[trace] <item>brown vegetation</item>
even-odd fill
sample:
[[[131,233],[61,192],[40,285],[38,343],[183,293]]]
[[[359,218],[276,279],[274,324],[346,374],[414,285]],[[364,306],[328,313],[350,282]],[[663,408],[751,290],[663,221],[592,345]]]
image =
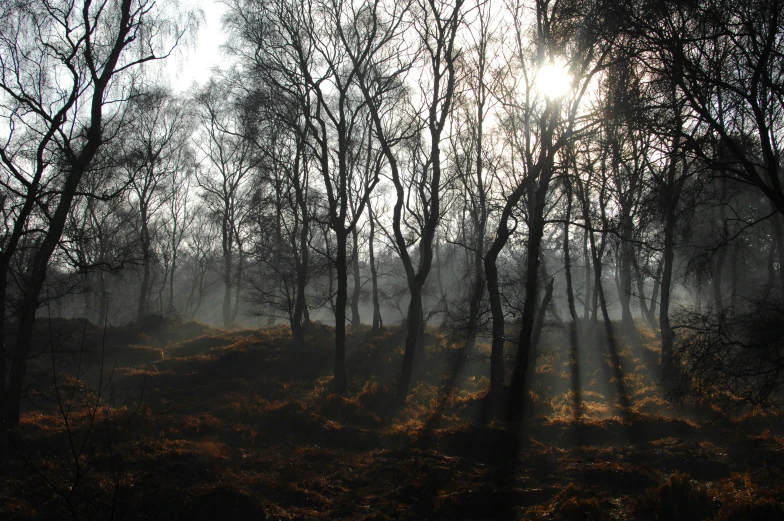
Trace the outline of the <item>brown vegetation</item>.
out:
[[[115,366],[112,385],[117,396],[129,390],[123,405],[90,408],[87,398],[75,405],[67,425],[45,399],[50,389],[41,386],[23,415],[21,429],[9,449],[14,457],[4,460],[0,493],[0,518],[17,520],[65,517],[136,519],[556,519],[570,521],[681,519],[721,520],[784,519],[784,475],[778,470],[784,462],[784,444],[778,415],[757,413],[732,417],[686,404],[676,408],[664,399],[642,359],[656,340],[646,335],[639,346],[624,345],[619,354],[631,411],[619,411],[615,387],[607,384],[608,357],[587,355],[578,361],[585,376],[579,407],[569,386],[569,350],[559,347],[559,333],[553,330],[545,340],[529,394],[529,414],[517,433],[498,421],[485,422],[484,407],[488,385],[486,360],[481,356],[490,346],[478,344],[478,356],[466,362],[457,376],[436,371],[455,366],[461,351],[436,334],[416,367],[416,385],[403,410],[394,409],[394,370],[402,359],[402,331],[392,327],[375,334],[362,327],[349,334],[347,356],[348,394],[334,394],[331,381],[332,329],[315,324],[308,330],[305,349],[297,348],[285,328],[225,331],[180,324],[157,332],[107,331],[105,337],[82,323],[84,346],[97,350],[96,338],[107,338],[104,367]],[[74,476],[69,459],[69,439],[84,440],[83,469],[73,495],[67,500]],[[81,379],[74,372],[61,383],[74,386],[76,395],[95,393],[95,373]],[[193,331],[192,338],[169,341],[176,328]],[[65,374],[79,366],[70,359],[59,369]],[[75,345],[76,335],[62,345]]]

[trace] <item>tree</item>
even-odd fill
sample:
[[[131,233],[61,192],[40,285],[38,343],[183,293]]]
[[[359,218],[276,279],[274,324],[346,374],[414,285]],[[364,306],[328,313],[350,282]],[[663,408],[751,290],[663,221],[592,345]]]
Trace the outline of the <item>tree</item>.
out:
[[[392,225],[396,246],[405,270],[410,297],[406,322],[407,331],[403,362],[396,386],[395,403],[400,407],[407,399],[416,353],[424,347],[424,327],[423,290],[432,266],[434,238],[441,217],[442,173],[441,140],[452,110],[457,79],[457,62],[460,51],[456,45],[458,31],[463,25],[463,1],[445,2],[432,0],[415,4],[396,5],[387,11],[377,4],[362,6],[352,18],[358,22],[348,26],[341,34],[342,41],[347,49],[372,120],[377,139],[389,167],[396,194]],[[394,114],[394,109],[405,106],[404,90],[401,82],[412,65],[420,49],[422,53],[423,74],[419,81],[421,106],[409,117]],[[401,170],[402,149],[397,147],[405,142],[409,157],[409,177],[404,179]],[[405,27],[417,32],[417,41],[410,49],[402,35]],[[414,244],[418,245],[416,264],[408,249]],[[418,239],[407,240],[404,227],[414,233]],[[408,121],[407,125],[400,127],[401,121]],[[405,56],[412,49],[413,56]]]
[[[123,166],[127,173],[132,205],[136,207],[138,214],[138,229],[141,252],[142,275],[137,313],[137,323],[142,324],[148,312],[151,291],[154,256],[154,242],[159,228],[165,228],[164,216],[159,215],[166,206],[179,205],[182,199],[178,178],[189,170],[192,157],[189,153],[188,143],[191,131],[190,121],[183,102],[161,88],[155,88],[136,96],[129,108],[129,124],[124,133],[125,138],[121,146]],[[161,252],[171,261],[170,255],[175,252]],[[175,230],[179,218],[175,211]]]
[[[101,148],[115,137],[126,121],[124,116],[136,81],[134,73],[143,63],[165,58],[193,25],[195,19],[190,11],[171,15],[148,0],[125,0],[101,4],[50,0],[41,2],[4,4],[0,16],[3,22],[0,34],[0,86],[3,116],[11,124],[0,149],[0,160],[7,175],[4,188],[13,199],[4,203],[14,208],[7,213],[13,223],[4,239],[0,261],[0,384],[2,417],[7,426],[17,426],[27,358],[31,347],[33,325],[49,263],[61,237],[74,200],[80,196],[80,183]],[[8,336],[6,318],[11,298],[9,291],[9,271],[23,243],[31,244],[30,261],[19,288],[14,313],[18,319],[18,332],[11,359],[11,368],[6,367]]]
[[[540,256],[546,220],[545,212],[551,185],[556,169],[556,161],[564,147],[586,133],[595,122],[579,113],[582,101],[592,77],[602,69],[609,50],[611,34],[601,34],[606,29],[600,6],[579,6],[575,4],[537,1],[535,5],[536,36],[529,44],[524,35],[527,29],[524,4],[518,3],[510,4],[515,37],[510,66],[518,68],[512,76],[519,84],[512,84],[507,93],[505,129],[516,160],[521,161],[522,178],[507,197],[499,222],[495,240],[486,257],[486,270],[490,264],[489,285],[492,278],[495,258],[504,246],[509,235],[507,222],[516,203],[524,198],[528,231],[522,321],[510,390],[509,414],[513,421],[519,420],[523,412],[523,391],[532,353],[539,285]],[[571,91],[565,98],[543,92],[536,77],[546,71],[545,66],[557,67],[562,59],[572,79]],[[493,315],[494,345],[498,336],[503,335],[503,326],[495,323],[498,316],[497,310]]]
[[[252,191],[250,183],[252,175],[259,165],[259,153],[253,141],[244,133],[235,102],[227,86],[212,81],[195,95],[199,127],[196,134],[195,146],[204,157],[204,167],[197,170],[196,179],[206,207],[220,230],[223,266],[222,275],[224,288],[223,307],[223,327],[231,327],[238,313],[244,262],[243,244],[250,213],[250,202]],[[232,287],[236,287],[235,301],[232,306]]]

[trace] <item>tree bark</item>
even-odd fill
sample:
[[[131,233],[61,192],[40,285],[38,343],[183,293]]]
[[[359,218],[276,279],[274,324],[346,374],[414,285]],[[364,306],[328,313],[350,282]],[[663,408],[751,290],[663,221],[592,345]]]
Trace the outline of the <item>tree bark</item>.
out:
[[[566,182],[567,198],[566,219],[565,217],[563,240],[564,262],[564,270],[566,285],[567,302],[570,315],[574,327],[576,327],[578,317],[575,302],[572,277],[570,248],[569,237],[569,223],[571,219],[572,203],[571,183],[567,178]]]
[[[382,317],[381,319],[378,286],[378,277],[376,265],[374,248],[375,228],[375,221],[372,209],[369,203],[368,207],[369,215],[370,230],[368,242],[369,244],[369,258],[371,277],[373,309],[373,315],[371,327],[371,331],[377,331],[383,327]]]
[[[148,219],[146,210],[142,208],[141,217],[141,238],[142,254],[143,270],[137,316],[137,322],[139,326],[143,326],[145,317],[147,313],[147,307],[149,296],[150,282],[151,274],[150,270],[151,258],[150,245],[151,241],[149,231],[147,220]]]
[[[231,288],[232,284],[232,263],[233,259],[232,250],[232,238],[227,229],[229,224],[225,222],[222,224],[223,234],[222,240],[223,256],[223,281],[224,285],[223,308],[222,306],[224,328],[229,328],[232,324],[231,302],[232,298]]]
[[[361,321],[359,307],[361,284],[359,263],[358,232],[355,226],[352,230],[353,251],[352,260],[353,288],[351,302],[351,310],[352,314],[351,325],[353,329],[359,328]]]
[[[336,341],[335,364],[333,388],[337,394],[345,394],[347,387],[347,378],[345,369],[346,325],[347,285],[348,281],[347,266],[347,233],[342,230],[336,233],[337,245],[336,259],[337,271],[337,292],[335,306],[335,337]]]

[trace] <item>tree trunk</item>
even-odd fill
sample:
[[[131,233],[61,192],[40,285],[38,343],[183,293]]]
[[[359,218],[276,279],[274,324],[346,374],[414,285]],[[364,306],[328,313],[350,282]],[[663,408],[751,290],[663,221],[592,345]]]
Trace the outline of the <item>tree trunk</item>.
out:
[[[665,227],[664,254],[664,260],[661,289],[661,301],[659,318],[662,341],[661,363],[664,370],[668,369],[672,359],[674,346],[674,332],[670,325],[669,314],[669,307],[672,281],[674,257],[675,233],[674,211],[668,209]]]
[[[151,278],[150,267],[151,260],[150,243],[150,239],[146,211],[143,210],[141,216],[142,222],[141,239],[143,266],[143,270],[137,316],[137,322],[141,327],[144,323],[144,319],[147,313],[147,305],[149,296],[150,276]]]
[[[375,221],[371,207],[368,204],[370,226],[369,243],[369,257],[372,289],[373,315],[371,330],[375,332],[382,328],[383,324],[380,312],[380,308],[378,288],[378,278],[374,251]]]
[[[496,230],[495,238],[491,244],[484,259],[485,278],[492,320],[492,334],[490,380],[490,393],[491,409],[495,412],[499,404],[505,378],[504,350],[505,336],[505,321],[498,277],[497,260],[500,253],[506,245],[510,235],[508,222],[513,210],[528,189],[531,181],[529,177],[517,187],[507,200],[502,211]]]
[[[232,323],[231,303],[232,299],[231,287],[232,265],[232,252],[224,246],[224,263],[223,278],[224,286],[223,309],[222,307],[224,327],[227,328],[231,327]]]
[[[543,172],[540,179],[540,186],[529,197],[529,231],[527,247],[527,260],[524,304],[521,327],[515,364],[510,384],[509,419],[513,422],[518,422],[523,418],[524,392],[533,347],[532,342],[535,322],[538,293],[541,244],[544,231],[544,220],[545,198],[552,173],[552,165],[543,165]]]
[[[108,293],[106,288],[105,273],[101,270],[98,275],[99,289],[98,327],[104,328],[107,324],[108,307],[109,301]]]
[[[768,279],[765,286],[764,290],[764,294],[766,297],[769,296],[774,287],[776,282],[775,263],[776,249],[774,241],[771,241],[769,245],[767,258],[766,262],[766,266],[768,270]]]
[[[570,315],[574,327],[576,327],[578,317],[575,302],[573,287],[569,238],[569,223],[571,218],[572,202],[571,186],[567,179],[567,202],[566,217],[564,225],[563,245],[564,257],[564,270],[566,285],[567,302]]]
[[[440,241],[436,239],[434,248],[435,250],[435,265],[436,279],[438,292],[438,296],[439,300],[444,297],[444,292],[441,272],[442,268],[440,256]]]
[[[505,380],[504,354],[505,332],[505,322],[501,299],[496,262],[497,257],[503,245],[498,246],[499,238],[498,234],[485,259],[485,274],[492,321],[492,334],[490,376],[490,393],[491,401],[497,405]],[[508,237],[508,229],[507,236],[503,241],[505,243]]]
[[[244,258],[241,243],[238,248],[239,255],[238,266],[236,272],[236,287],[234,300],[235,300],[234,306],[232,312],[232,324],[234,324],[236,320],[240,306],[240,301],[242,286],[242,278],[244,271]]]
[[[359,308],[360,294],[361,287],[359,261],[358,238],[358,233],[356,226],[352,229],[353,253],[352,259],[353,277],[353,289],[351,301],[351,310],[352,314],[351,325],[354,330],[359,327],[361,323]]]
[[[346,324],[347,286],[348,281],[347,266],[347,232],[341,229],[336,232],[337,241],[336,264],[338,285],[335,306],[335,338],[336,342],[335,363],[333,386],[334,391],[338,394],[345,394],[347,387],[347,378],[345,370]],[[343,228],[342,224],[339,228]]]
[[[619,294],[622,313],[622,321],[625,327],[633,330],[635,327],[631,310],[632,280],[632,256],[633,258],[632,244],[625,238],[631,236],[633,225],[631,219],[628,215],[623,217],[623,237],[621,240],[619,266]]]
[[[591,305],[591,297],[593,294],[591,282],[591,266],[589,248],[589,234],[590,232],[587,226],[584,231],[583,240],[583,254],[585,283],[586,285],[584,300],[583,320],[587,326],[590,317]]]
[[[551,294],[551,298],[547,299],[546,306],[556,323],[563,326],[563,320],[555,304],[555,300],[553,300]],[[554,278],[550,276],[547,266],[546,260],[543,254],[544,253],[540,253],[540,267],[542,274],[542,280],[549,280],[553,279],[554,284]]]
[[[407,396],[413,370],[415,358],[417,354],[420,337],[424,327],[421,288],[414,285],[411,291],[411,298],[409,304],[407,316],[407,333],[401,372],[398,378],[396,387],[395,404],[398,408],[402,407],[405,403]]]
[[[539,344],[544,325],[546,315],[546,311],[552,299],[554,279],[550,277],[545,290],[545,294],[539,307],[534,324],[531,344],[534,351],[537,355],[534,359],[538,358],[539,348]]]
[[[474,282],[469,305],[469,319],[467,327],[467,337],[465,346],[466,352],[470,352],[474,349],[478,333],[479,317],[481,309],[481,304],[485,289],[485,276],[483,268],[484,260],[482,255],[483,247],[483,241],[479,241],[479,245],[475,251],[474,264]]]
[[[663,266],[663,259],[658,264],[656,275],[654,281],[651,299],[650,312],[651,316],[654,317],[654,326],[658,326],[658,323],[655,322],[656,312],[659,296]]]
[[[18,309],[19,323],[19,330],[10,368],[8,386],[1,397],[0,412],[6,428],[18,426],[20,417],[20,405],[24,379],[26,372],[26,364],[32,345],[33,328],[38,307],[40,294],[46,279],[50,259],[61,238],[76,191],[83,174],[97,150],[100,137],[91,136],[94,140],[89,142],[78,163],[73,166],[66,179],[55,211],[49,223],[49,227],[33,257],[25,284],[22,289],[22,299]],[[5,308],[6,288],[6,279],[2,281],[2,301]],[[5,279],[6,270],[2,270],[3,279]]]
[[[302,349],[305,345],[303,321],[308,321],[305,317],[307,310],[305,290],[306,288],[308,264],[307,226],[303,222],[300,234],[300,241],[299,254],[295,258],[297,283],[297,292],[291,324],[292,334],[298,347]]]
[[[176,308],[174,302],[174,281],[176,272],[177,264],[176,254],[173,251],[171,271],[169,282],[169,314],[173,316],[176,314]]]
[[[633,261],[634,272],[635,276],[641,313],[642,318],[653,328],[657,326],[655,317],[651,309],[652,303],[650,307],[645,294],[645,281],[643,273],[639,266],[639,263],[635,257]]]

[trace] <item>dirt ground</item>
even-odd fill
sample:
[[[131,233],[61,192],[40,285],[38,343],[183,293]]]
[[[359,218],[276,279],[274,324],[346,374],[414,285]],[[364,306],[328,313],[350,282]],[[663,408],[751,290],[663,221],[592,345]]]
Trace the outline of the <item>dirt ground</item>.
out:
[[[311,325],[304,350],[294,347],[286,328],[224,331],[193,323],[163,322],[143,332],[131,328],[102,331],[83,321],[54,321],[41,324],[40,355],[30,363],[30,386],[21,428],[7,438],[0,476],[0,518],[12,520],[44,519],[246,519],[617,520],[784,520],[784,424],[776,413],[730,408],[731,400],[717,404],[672,402],[659,387],[656,366],[658,341],[650,331],[640,327],[639,337],[626,335],[582,341],[572,350],[567,333],[554,328],[544,336],[529,392],[524,423],[512,427],[489,417],[486,398],[489,346],[481,342],[471,354],[439,333],[428,334],[425,352],[419,357],[414,389],[403,411],[391,408],[393,383],[402,357],[403,334],[397,326],[372,334],[366,327],[350,332],[347,365],[350,381],[348,396],[331,394],[333,339],[330,327]]]

